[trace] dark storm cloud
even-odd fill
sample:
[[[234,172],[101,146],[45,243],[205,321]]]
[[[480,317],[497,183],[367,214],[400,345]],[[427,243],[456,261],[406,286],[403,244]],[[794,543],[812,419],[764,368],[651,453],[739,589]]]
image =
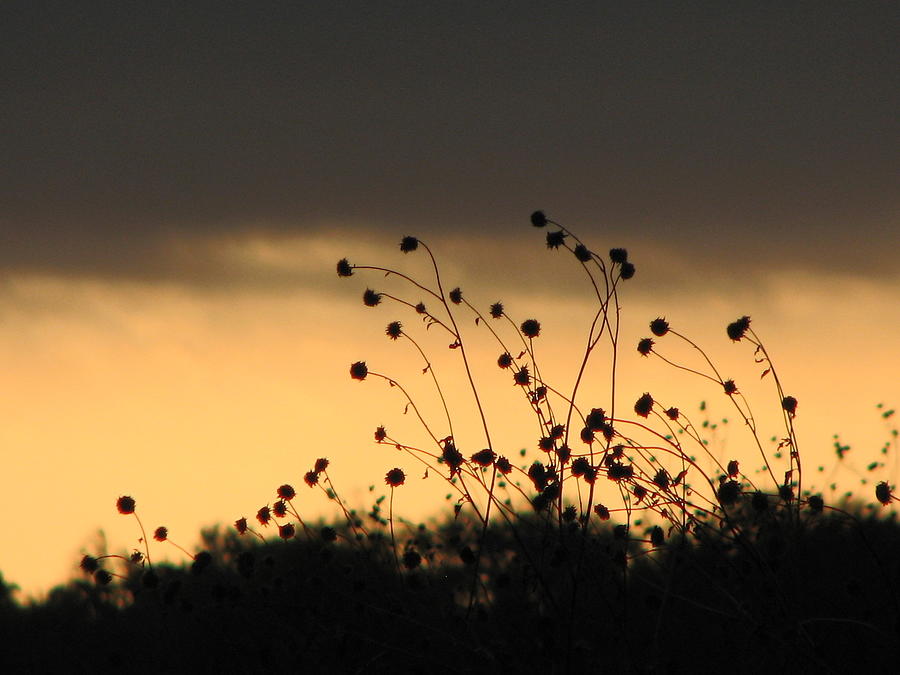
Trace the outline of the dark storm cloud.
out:
[[[202,265],[172,253],[171,241],[189,238],[334,231],[340,222],[428,233],[514,233],[532,208],[541,207],[586,231],[605,231],[633,241],[651,240],[697,259],[896,275],[898,215],[898,10],[895,2],[741,3],[502,3],[360,2],[330,3],[92,3],[10,2],[0,5],[2,83],[0,197],[0,269],[75,274],[191,278]]]

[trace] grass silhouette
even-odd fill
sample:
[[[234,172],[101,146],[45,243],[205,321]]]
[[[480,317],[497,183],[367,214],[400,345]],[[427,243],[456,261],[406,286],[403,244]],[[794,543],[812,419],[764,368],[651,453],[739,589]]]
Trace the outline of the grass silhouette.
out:
[[[21,606],[12,601],[12,586],[0,583],[0,614],[8,646],[0,657],[9,672],[92,672],[99,668],[126,668],[132,672],[259,672],[282,668],[359,672],[687,672],[724,667],[737,672],[844,672],[889,668],[900,655],[900,533],[891,510],[886,518],[846,498],[829,504],[804,469],[795,423],[799,402],[786,391],[765,345],[745,315],[725,326],[727,339],[748,345],[763,377],[771,380],[784,431],[768,451],[749,400],[697,343],[662,316],[649,321],[649,334],[628,348],[706,382],[731,404],[752,442],[753,456],[722,461],[710,450],[705,425],[646,391],[626,413],[616,407],[620,340],[620,295],[637,271],[626,250],[617,247],[600,257],[567,228],[535,211],[531,225],[548,229],[545,246],[553,252],[568,251],[583,271],[596,303],[572,387],[563,390],[545,372],[538,347],[544,329],[538,318],[513,319],[500,301],[481,311],[457,287],[447,291],[437,259],[426,243],[410,235],[401,239],[400,252],[426,256],[434,275],[425,282],[393,268],[337,262],[339,278],[374,272],[401,290],[364,290],[366,307],[399,306],[427,331],[444,334],[458,359],[471,399],[451,399],[426,346],[398,320],[386,324],[385,336],[412,347],[443,414],[430,420],[401,379],[357,361],[349,369],[350,378],[369,384],[386,384],[419,422],[425,442],[394,437],[379,425],[373,441],[393,447],[444,481],[455,502],[451,511],[432,523],[413,524],[394,517],[394,491],[402,490],[407,476],[399,466],[385,470],[385,490],[366,514],[342,500],[323,457],[302,478],[340,510],[334,522],[306,522],[292,503],[297,493],[289,483],[276,488],[276,500],[228,528],[204,532],[204,549],[194,555],[170,539],[165,527],[155,528],[152,546],[175,545],[190,559],[185,565],[155,564],[134,497],[119,496],[118,513],[136,518],[144,548],[133,553],[84,555],[80,578],[53,590],[44,602]],[[510,458],[500,453],[474,374],[484,365],[475,361],[464,319],[497,348],[498,357],[488,367],[504,370],[539,430],[534,450]],[[583,401],[584,380],[602,350],[609,370],[605,400]],[[479,447],[463,450],[456,431],[470,406],[484,439]],[[888,482],[877,483],[873,495],[884,506],[897,500]],[[897,454],[896,429],[882,452]],[[846,449],[835,439],[839,466]]]

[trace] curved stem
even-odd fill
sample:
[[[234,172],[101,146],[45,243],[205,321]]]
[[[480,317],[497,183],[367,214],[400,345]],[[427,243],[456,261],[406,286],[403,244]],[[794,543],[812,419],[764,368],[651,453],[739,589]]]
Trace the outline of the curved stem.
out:
[[[152,564],[149,553],[149,543],[147,539],[145,531],[141,521],[136,511],[132,512],[139,524],[141,530],[142,536],[142,540],[144,543],[146,555],[146,559],[149,567],[152,569]]]

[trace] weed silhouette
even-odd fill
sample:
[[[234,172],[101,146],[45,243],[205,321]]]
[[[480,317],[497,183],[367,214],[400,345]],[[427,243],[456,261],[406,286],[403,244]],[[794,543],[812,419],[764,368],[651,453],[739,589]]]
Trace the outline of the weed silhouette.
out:
[[[583,272],[595,302],[572,386],[564,389],[552,379],[539,354],[548,327],[537,318],[514,319],[500,300],[480,310],[458,286],[447,291],[436,256],[426,241],[407,235],[399,242],[402,254],[426,256],[431,275],[426,281],[390,267],[339,260],[336,275],[347,280],[374,271],[391,288],[363,290],[363,304],[376,311],[395,306],[411,315],[408,324],[446,336],[468,389],[466,402],[450,398],[424,341],[398,319],[387,323],[383,337],[412,347],[441,412],[432,420],[402,380],[363,360],[351,363],[348,374],[362,386],[385,385],[417,419],[426,442],[394,437],[384,425],[375,427],[373,443],[394,448],[443,482],[454,501],[451,511],[426,524],[396,518],[393,494],[406,483],[406,470],[386,467],[383,493],[365,514],[341,498],[323,457],[302,478],[307,487],[320,490],[339,511],[333,522],[303,520],[290,483],[277,487],[273,500],[227,529],[205,531],[203,550],[192,554],[171,540],[166,527],[155,528],[152,540],[184,551],[185,565],[151,564],[150,546],[131,496],[119,497],[117,510],[138,520],[144,549],[128,555],[101,553],[81,558],[81,577],[53,591],[45,602],[23,607],[11,602],[11,587],[0,582],[0,610],[8,645],[0,658],[8,667],[35,672],[83,672],[122,667],[132,672],[258,672],[305,667],[336,672],[688,672],[723,667],[736,672],[846,672],[888,668],[900,657],[900,533],[892,511],[882,519],[860,502],[826,499],[805,473],[795,424],[800,404],[786,389],[749,315],[725,324],[724,337],[753,349],[752,358],[772,384],[784,431],[768,451],[751,404],[741,389],[676,322],[660,316],[648,322],[650,335],[626,346],[705,382],[734,409],[752,443],[753,456],[720,460],[704,436],[710,426],[646,391],[625,412],[616,407],[620,350],[620,296],[638,271],[624,247],[597,254],[571,230],[536,210],[529,219],[535,228],[547,228],[546,249],[554,254],[566,251]],[[482,368],[501,369],[538,429],[533,447],[513,457],[501,453],[474,374]],[[604,396],[583,400],[589,368],[604,350],[609,374]],[[487,364],[476,361],[464,319],[497,349]],[[479,444],[465,449],[458,433],[466,409],[473,409]],[[887,480],[876,484],[872,496],[885,507],[898,500]],[[896,454],[896,428],[883,452]],[[847,449],[835,439],[839,465]],[[53,639],[66,649],[46,649]]]

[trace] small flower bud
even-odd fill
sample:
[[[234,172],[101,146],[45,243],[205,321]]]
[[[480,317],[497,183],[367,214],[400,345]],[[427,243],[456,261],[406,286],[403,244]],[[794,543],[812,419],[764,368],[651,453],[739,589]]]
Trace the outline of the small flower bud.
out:
[[[663,318],[658,318],[651,321],[650,326],[651,332],[658,337],[664,336],[669,330],[669,325],[667,321]]]
[[[409,236],[405,236],[402,240],[400,246],[400,250],[405,253],[415,251],[418,247],[419,241],[415,237]]]
[[[651,411],[654,402],[652,397],[649,393],[645,393],[636,401],[634,408],[635,413],[642,417],[648,417]]]
[[[367,289],[364,293],[363,297],[363,301],[366,306],[373,307],[377,305],[381,302],[382,294],[378,293],[371,289]]]
[[[339,277],[348,277],[353,274],[351,266],[346,258],[340,259],[337,264],[337,273]]]
[[[122,496],[117,499],[116,505],[120,514],[126,515],[134,513],[136,504],[134,499],[129,496]]]
[[[532,213],[530,219],[533,226],[538,227],[543,227],[547,225],[548,221],[546,216],[543,211],[538,210]]]
[[[366,378],[368,374],[368,370],[365,362],[356,362],[351,365],[350,370],[350,374],[352,378],[362,381]]]
[[[738,341],[743,338],[750,325],[750,316],[744,316],[729,324],[728,325],[726,330],[728,337],[734,341]]]
[[[528,319],[521,324],[521,330],[524,335],[529,338],[534,338],[539,336],[540,332],[540,323],[534,319]]]
[[[401,468],[394,468],[387,472],[385,479],[386,484],[393,488],[404,484],[405,480],[405,475]]]
[[[609,251],[609,255],[612,262],[620,264],[627,262],[627,250],[623,248],[613,248]]]

